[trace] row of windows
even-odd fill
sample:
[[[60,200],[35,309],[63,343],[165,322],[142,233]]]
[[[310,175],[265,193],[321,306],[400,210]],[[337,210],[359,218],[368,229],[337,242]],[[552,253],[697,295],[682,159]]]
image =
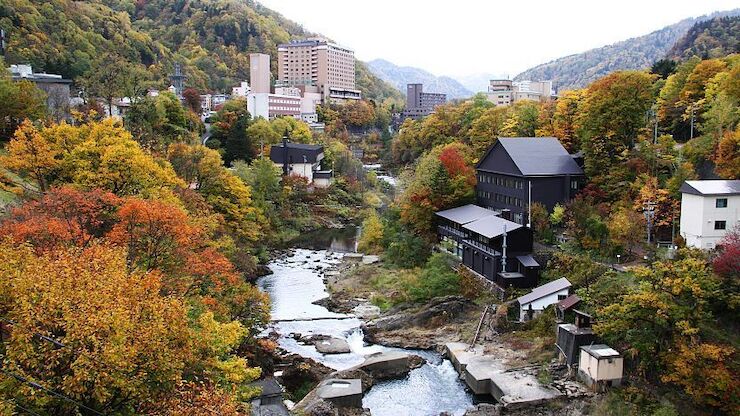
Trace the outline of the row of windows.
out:
[[[481,198],[492,200],[505,204],[518,207],[522,207],[526,205],[523,200],[519,198],[492,192],[477,190],[477,195]]]
[[[516,179],[508,178],[486,173],[479,173],[478,178],[478,183],[491,183],[499,186],[503,186],[514,189],[525,189],[525,181]]]

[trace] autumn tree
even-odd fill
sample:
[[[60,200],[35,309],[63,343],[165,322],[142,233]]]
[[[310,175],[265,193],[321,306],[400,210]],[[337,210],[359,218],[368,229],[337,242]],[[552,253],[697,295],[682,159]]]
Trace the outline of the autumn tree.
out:
[[[715,169],[718,174],[727,179],[736,179],[740,178],[740,126],[733,132],[728,132],[724,134],[718,145],[715,158],[716,165]]]
[[[200,94],[197,89],[191,88],[186,88],[182,93],[185,104],[187,108],[194,113],[199,114],[201,111],[201,99]]]
[[[625,207],[620,207],[611,213],[607,222],[609,234],[609,241],[612,249],[619,253],[624,253],[626,249],[626,254],[631,255],[634,247],[643,239],[644,225],[644,217],[632,209]]]
[[[580,126],[580,109],[585,96],[585,90],[570,90],[563,93],[556,102],[552,121],[553,127],[553,135],[558,138],[563,146],[570,152],[577,152],[580,148],[579,136]]]
[[[0,234],[8,236],[18,244],[29,242],[38,251],[45,252],[68,246],[86,247],[94,241],[109,232],[115,220],[116,210],[121,203],[120,199],[111,193],[99,190],[83,191],[67,186],[59,188],[53,188],[43,195],[41,199],[29,201],[11,210],[10,215],[0,222]]]
[[[105,53],[93,61],[91,69],[81,81],[83,87],[87,96],[93,99],[99,97],[103,99],[108,107],[108,115],[111,116],[114,99],[128,96],[133,98],[143,93],[143,86],[148,75],[144,70],[120,56],[110,53]]]
[[[434,212],[460,205],[473,200],[474,196],[475,172],[472,166],[472,153],[468,147],[459,143],[453,143],[446,145],[438,146],[419,160],[413,179],[402,197],[401,204],[401,219],[419,234],[426,236],[430,234]]]
[[[611,345],[629,352],[628,356],[637,365],[637,374],[654,382],[660,381],[678,385],[698,404],[724,410],[735,409],[740,385],[732,375],[732,360],[736,353],[733,346],[712,338],[714,328],[720,320],[715,319],[713,308],[715,301],[722,298],[720,282],[713,274],[704,258],[683,250],[675,261],[655,262],[651,268],[643,267],[634,271],[638,283],[629,289],[627,293],[597,312],[598,322],[594,327],[595,332]]]
[[[383,226],[379,216],[375,210],[370,210],[366,217],[362,223],[362,230],[358,244],[358,250],[368,254],[378,254],[383,251],[382,243],[383,233]]]
[[[653,92],[652,85],[654,76],[644,72],[634,71],[620,71],[608,75],[594,82],[588,87],[582,107],[583,115],[581,125],[583,133],[582,147],[584,155],[586,173],[595,185],[600,186],[614,198],[622,191],[626,173],[623,168],[625,152],[632,148],[636,142],[640,131],[645,125],[645,115],[653,101]]]
[[[160,152],[164,151],[169,144],[180,142],[193,142],[202,130],[202,124],[197,115],[186,111],[179,99],[169,92],[164,92],[155,97],[144,97],[133,102],[124,117],[125,125],[137,142],[145,148]]]
[[[60,166],[59,152],[55,145],[44,138],[39,131],[30,121],[26,120],[20,126],[7,146],[8,155],[0,159],[6,168],[29,176],[37,183],[39,190],[43,192],[48,189],[48,184],[52,177],[52,173]]]
[[[29,246],[4,243],[0,246],[0,311],[5,322],[12,322],[10,337],[4,340],[4,372],[0,386],[5,397],[14,397],[25,407],[56,415],[73,415],[85,410],[58,397],[42,394],[29,385],[8,376],[12,374],[38,383],[102,413],[129,413],[137,404],[169,393],[178,383],[187,364],[191,359],[192,347],[185,307],[181,300],[160,296],[160,274],[132,270],[126,265],[125,251],[98,244],[83,249],[74,248],[36,257]]]
[[[32,82],[24,80],[17,82],[12,80],[8,71],[0,71],[0,102],[3,103],[0,107],[0,140],[4,141],[12,137],[19,125],[26,119],[33,121],[43,119],[46,115],[47,110],[46,105],[46,97],[43,91],[35,86]],[[0,67],[5,68],[4,61],[0,60]]]

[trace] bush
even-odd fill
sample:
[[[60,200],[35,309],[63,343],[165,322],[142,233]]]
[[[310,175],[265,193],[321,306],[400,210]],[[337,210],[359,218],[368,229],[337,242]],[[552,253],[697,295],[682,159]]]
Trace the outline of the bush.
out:
[[[457,260],[453,257],[444,253],[435,253],[429,259],[417,280],[416,284],[408,288],[409,298],[416,302],[422,302],[431,299],[435,297],[456,294],[460,294],[460,276],[452,267]]]

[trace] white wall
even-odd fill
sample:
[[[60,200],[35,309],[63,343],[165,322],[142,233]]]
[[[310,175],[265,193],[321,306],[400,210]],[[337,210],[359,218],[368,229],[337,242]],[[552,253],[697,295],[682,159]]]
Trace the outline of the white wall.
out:
[[[310,163],[294,163],[289,166],[289,170],[288,175],[299,176],[307,178],[309,184],[313,182],[313,165]],[[274,163],[282,172],[283,165],[280,163]]]
[[[250,92],[247,96],[247,107],[249,112],[253,119],[258,117],[262,117],[265,119],[269,118],[269,93],[252,93]]]
[[[520,305],[521,306],[520,315],[520,320],[523,321],[527,318],[527,315],[529,308],[530,303],[535,316],[540,313],[547,307],[560,301],[557,295],[563,295],[567,297],[569,293],[569,288],[565,288],[559,291],[543,297],[534,301]]]
[[[740,220],[740,195],[702,196],[684,193],[682,195],[680,226],[681,234],[688,246],[705,249],[713,249],[718,242],[723,238],[727,231],[732,229]],[[727,198],[728,203],[726,208],[716,208],[716,202],[717,198]],[[726,220],[726,230],[715,230],[714,225],[717,220]]]

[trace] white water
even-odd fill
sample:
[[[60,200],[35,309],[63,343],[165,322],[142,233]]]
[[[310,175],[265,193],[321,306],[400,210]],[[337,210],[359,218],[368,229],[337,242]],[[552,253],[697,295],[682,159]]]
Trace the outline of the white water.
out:
[[[322,277],[322,272],[341,261],[341,254],[333,254],[323,250],[316,251],[297,249],[292,256],[274,261],[268,265],[274,273],[259,279],[258,286],[270,295],[273,320],[292,320],[273,323],[272,327],[279,335],[278,344],[287,351],[311,358],[331,368],[339,370],[348,368],[363,362],[364,356],[376,352],[401,349],[365,344],[360,320],[352,316],[333,313],[323,307],[310,303],[328,296]],[[450,362],[442,359],[440,355],[432,352],[414,350],[409,352],[419,355],[427,360],[427,364],[410,372],[407,378],[377,383],[363,398],[363,406],[369,408],[373,416],[436,416],[443,412],[461,416],[472,404],[472,396],[467,392]],[[313,346],[301,344],[291,337],[290,333],[299,333],[303,335],[320,334],[344,338],[350,346],[351,353],[322,355]]]

